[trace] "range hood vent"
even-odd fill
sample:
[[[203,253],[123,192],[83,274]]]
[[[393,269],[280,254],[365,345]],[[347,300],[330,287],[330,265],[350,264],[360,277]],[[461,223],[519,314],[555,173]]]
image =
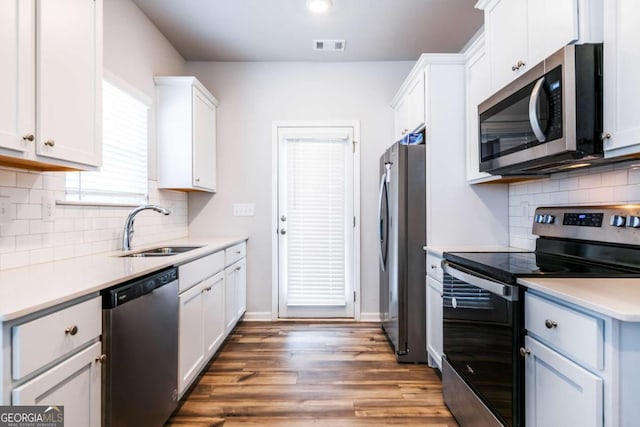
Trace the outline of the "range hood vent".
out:
[[[328,51],[337,52],[344,51],[346,42],[345,40],[313,40],[313,50],[318,51]]]

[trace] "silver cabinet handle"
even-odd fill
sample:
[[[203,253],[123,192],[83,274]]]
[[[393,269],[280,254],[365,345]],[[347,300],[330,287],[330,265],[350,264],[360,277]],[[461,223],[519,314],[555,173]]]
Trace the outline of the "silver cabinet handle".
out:
[[[53,147],[55,146],[55,141],[53,139],[49,139],[44,142],[45,147],[46,146]]]
[[[559,324],[555,321],[550,319],[546,319],[545,322],[545,324],[546,328],[551,329],[556,328],[558,325]]]
[[[22,139],[26,141],[34,141],[35,137],[34,138],[34,134],[30,133],[23,135]]]
[[[101,354],[101,355],[96,357],[95,360],[95,362],[100,363],[104,363],[107,359],[107,355],[105,354]]]
[[[78,327],[74,325],[74,326],[66,328],[65,330],[65,334],[67,335],[71,335],[72,336],[76,335],[78,331]]]
[[[531,352],[528,348],[524,347],[521,347],[519,350],[521,356],[526,357],[530,355],[531,353]]]

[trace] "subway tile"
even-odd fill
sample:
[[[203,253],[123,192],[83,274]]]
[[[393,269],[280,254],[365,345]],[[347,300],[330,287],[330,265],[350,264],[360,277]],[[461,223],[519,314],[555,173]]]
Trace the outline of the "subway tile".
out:
[[[616,202],[635,203],[640,202],[640,184],[634,184],[632,185],[620,186],[614,187],[614,195],[613,197]]]
[[[611,186],[626,185],[628,182],[628,170],[615,170],[610,172],[609,172],[602,175],[602,186]]]
[[[33,235],[21,235],[15,237],[16,250],[23,250],[23,251],[42,248],[42,235],[38,234]]]
[[[28,203],[29,199],[29,189],[10,187],[0,187],[0,196],[5,196],[10,198],[11,203]]]
[[[569,177],[565,179],[564,179],[559,182],[559,190],[563,191],[568,190],[575,190],[579,188],[579,182],[578,178],[574,177]]]
[[[8,236],[12,236],[25,235],[29,234],[29,221],[25,220],[13,220],[8,223],[0,225],[0,236],[4,237]]]
[[[597,204],[609,203],[613,203],[614,199],[614,187],[601,187],[599,188],[594,188],[589,191],[589,202]]]
[[[0,169],[0,186],[11,187],[15,187],[17,181],[16,172]]]
[[[29,251],[29,264],[37,264],[49,262],[54,260],[54,253],[53,248],[44,248],[40,249],[37,249]]]
[[[21,267],[26,266],[30,264],[29,255],[29,251],[21,251],[17,252],[13,252],[4,254],[0,254],[0,265],[2,269],[8,269]]]
[[[16,219],[42,219],[42,204],[18,204],[16,207]]]
[[[21,188],[34,189],[43,189],[43,178],[41,174],[31,173],[26,173],[18,172],[17,175],[17,181],[16,186]]]
[[[578,177],[578,182],[579,188],[584,189],[594,188],[598,187],[602,185],[602,174],[592,174],[594,175],[588,174],[590,175],[585,175]]]
[[[0,237],[0,254],[6,253],[10,253],[15,251],[16,245],[15,240],[15,236],[8,236],[6,237]]]
[[[569,194],[569,202],[572,204],[585,204],[589,202],[590,201],[589,190],[584,189],[586,190],[578,190],[570,191]]]
[[[636,168],[632,168],[628,170],[628,183],[631,184],[639,184],[640,182],[640,167]]]

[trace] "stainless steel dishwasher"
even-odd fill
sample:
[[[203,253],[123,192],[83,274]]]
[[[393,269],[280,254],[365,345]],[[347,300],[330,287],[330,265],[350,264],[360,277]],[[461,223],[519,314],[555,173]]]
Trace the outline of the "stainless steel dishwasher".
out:
[[[177,406],[178,312],[178,273],[176,268],[170,268],[113,287],[102,292],[103,300],[103,346],[107,358],[103,368],[103,426],[123,427],[162,426]]]

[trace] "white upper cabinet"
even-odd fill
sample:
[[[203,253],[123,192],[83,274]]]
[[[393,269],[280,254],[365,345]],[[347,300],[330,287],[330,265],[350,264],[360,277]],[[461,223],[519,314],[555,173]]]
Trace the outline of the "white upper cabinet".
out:
[[[489,56],[491,77],[491,87],[493,91],[500,89],[554,52],[566,45],[575,42],[602,42],[602,27],[600,21],[603,0],[482,0],[475,6],[485,11],[485,27],[487,51]]]
[[[491,89],[488,83],[490,79],[489,59],[485,51],[484,36],[480,36],[469,49],[466,53],[466,89],[467,117],[467,150],[466,154],[467,176],[467,180],[472,184],[497,180],[502,178],[498,175],[491,175],[487,173],[479,171],[479,129],[478,106],[484,100],[491,95]]]
[[[90,170],[100,166],[102,153],[101,132],[102,42],[102,0],[5,0],[0,5],[0,53],[3,59],[0,65],[0,86],[3,94],[0,100],[0,164],[42,170],[58,170],[71,169]]]
[[[405,135],[421,127],[425,122],[425,82],[423,73],[420,73],[409,80],[406,83],[392,103],[395,112],[394,117],[395,140],[399,140]]]
[[[216,109],[219,104],[215,97],[194,77],[156,77],[157,113],[158,169],[158,187],[163,188],[190,191],[216,192]]]
[[[636,0],[608,0],[605,5],[604,12],[604,106],[604,136],[604,148],[606,157],[635,154],[640,153],[640,101],[640,81],[637,74],[640,64],[640,51],[637,44],[640,39],[640,3]]]

